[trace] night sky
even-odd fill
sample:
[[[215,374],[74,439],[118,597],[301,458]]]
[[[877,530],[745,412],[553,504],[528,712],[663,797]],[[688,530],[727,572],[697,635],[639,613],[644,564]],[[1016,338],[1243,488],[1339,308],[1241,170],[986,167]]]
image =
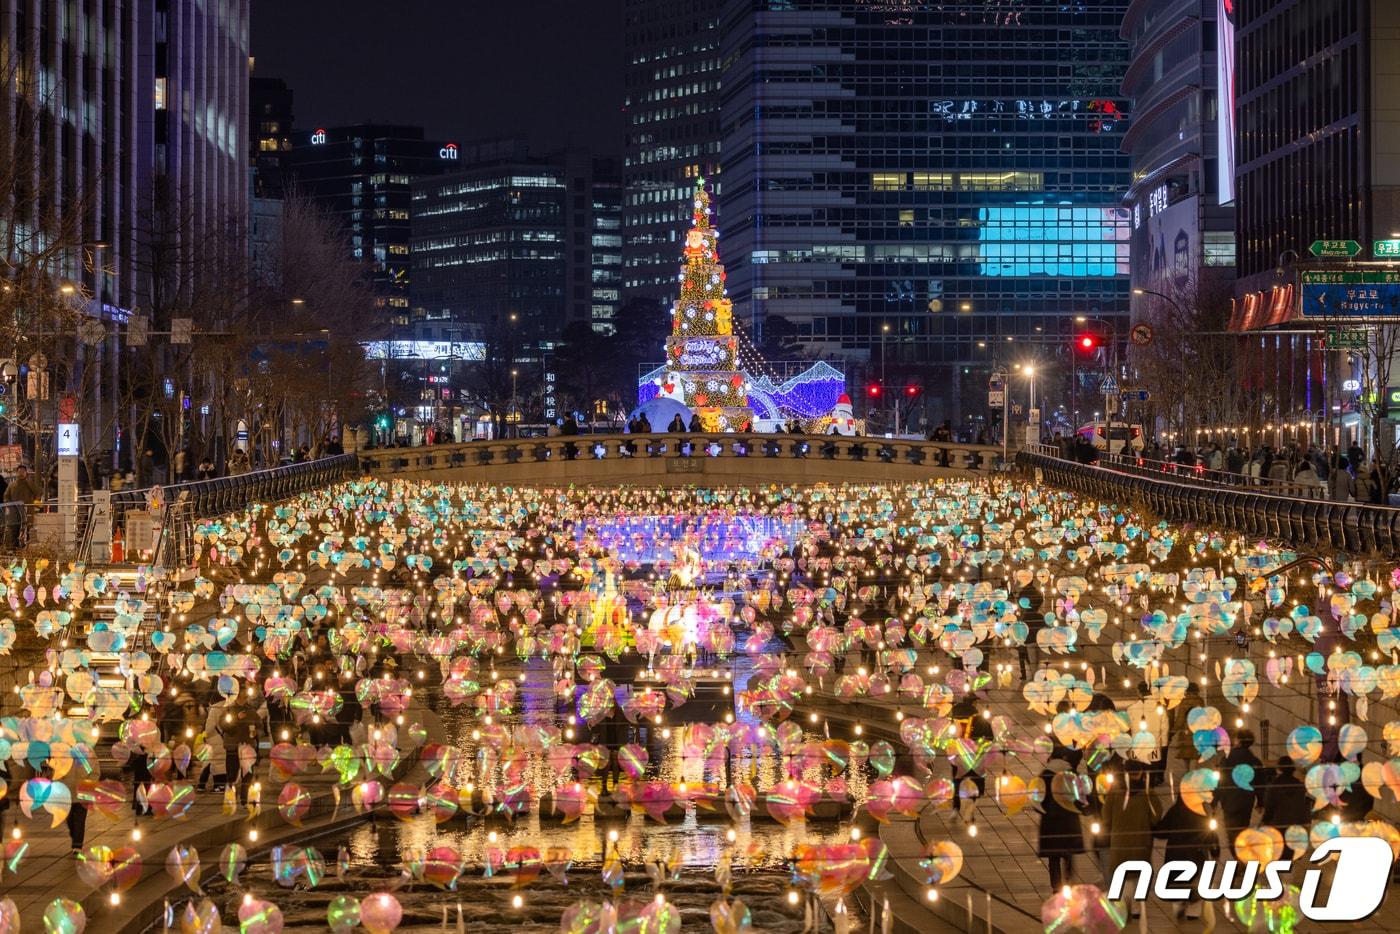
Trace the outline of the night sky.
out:
[[[600,155],[620,155],[624,141],[622,0],[252,0],[252,47],[258,76],[284,78],[294,92],[296,129],[374,121],[425,126],[430,137],[461,141],[521,135],[541,152],[569,143],[591,147]]]

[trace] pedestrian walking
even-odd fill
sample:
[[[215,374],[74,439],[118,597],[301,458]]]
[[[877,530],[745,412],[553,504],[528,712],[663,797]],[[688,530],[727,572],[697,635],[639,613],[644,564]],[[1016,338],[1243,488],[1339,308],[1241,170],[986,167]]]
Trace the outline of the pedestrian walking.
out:
[[[1164,861],[1177,861],[1195,864],[1198,868],[1207,861],[1214,859],[1219,849],[1216,833],[1210,826],[1211,820],[1206,814],[1191,810],[1178,793],[1176,800],[1157,823],[1154,829],[1155,836],[1165,839]],[[1176,917],[1199,918],[1201,914],[1201,899],[1195,887],[1190,887],[1189,901],[1178,904]],[[1212,917],[1207,923],[1207,931],[1211,926]],[[1208,912],[1213,910],[1207,905]]]
[[[1110,774],[1114,780],[1104,799],[1101,829],[1108,842],[1107,860],[1104,870],[1110,884],[1118,867],[1130,861],[1151,861],[1153,849],[1153,827],[1161,815],[1155,795],[1152,790],[1151,775],[1146,764],[1138,761],[1128,761],[1121,773]],[[1141,912],[1140,903],[1133,902],[1132,911],[1134,918]]]
[[[1231,845],[1240,831],[1250,826],[1258,795],[1253,781],[1245,783],[1250,787],[1243,787],[1235,781],[1234,770],[1239,766],[1244,765],[1249,767],[1258,780],[1262,780],[1263,763],[1252,750],[1256,739],[1253,732],[1245,727],[1235,731],[1231,751],[1222,761],[1219,770],[1221,778],[1214,797],[1220,807],[1227,836],[1227,842]]]
[[[1061,759],[1051,759],[1040,776],[1047,790],[1040,807],[1041,819],[1039,827],[1037,855],[1047,861],[1051,892],[1058,893],[1072,878],[1074,857],[1085,852],[1080,810],[1072,810],[1062,806],[1052,787],[1060,773],[1074,774],[1068,763]]]

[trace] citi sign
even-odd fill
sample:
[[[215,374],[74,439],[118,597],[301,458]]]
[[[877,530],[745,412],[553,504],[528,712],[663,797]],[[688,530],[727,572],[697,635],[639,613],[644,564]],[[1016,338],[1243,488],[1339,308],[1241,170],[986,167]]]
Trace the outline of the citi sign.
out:
[[[1122,898],[1129,874],[1137,875],[1131,898],[1142,901],[1149,893],[1164,901],[1189,901],[1195,895],[1206,901],[1225,899],[1233,901],[1254,895],[1260,902],[1278,899],[1286,892],[1283,878],[1292,868],[1291,861],[1272,861],[1262,866],[1263,884],[1256,890],[1261,868],[1259,862],[1207,861],[1199,865],[1190,861],[1167,861],[1156,871],[1148,861],[1132,860],[1120,864],[1113,873],[1107,897],[1115,901]],[[1322,905],[1317,902],[1322,869],[1306,870],[1300,896],[1300,910],[1308,920],[1328,922],[1355,922],[1369,917],[1380,906],[1388,885],[1394,855],[1387,840],[1375,837],[1338,837],[1327,840],[1313,850],[1308,862],[1319,863],[1336,854],[1337,861],[1330,891]]]
[[[327,132],[323,129],[318,129],[310,136],[310,144],[315,145],[322,145],[327,143]]]
[[[459,157],[459,150],[457,144],[453,143],[449,143],[440,149],[439,154],[440,158],[446,160],[457,160]]]

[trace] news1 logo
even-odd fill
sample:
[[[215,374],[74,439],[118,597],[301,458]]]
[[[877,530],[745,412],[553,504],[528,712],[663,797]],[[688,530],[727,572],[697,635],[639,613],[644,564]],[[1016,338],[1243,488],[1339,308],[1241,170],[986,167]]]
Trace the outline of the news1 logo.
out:
[[[1259,901],[1273,901],[1285,893],[1284,877],[1292,868],[1291,861],[1273,861],[1266,864],[1228,860],[1221,862],[1168,861],[1155,871],[1148,861],[1125,861],[1114,870],[1107,896],[1114,901],[1122,898],[1129,874],[1137,875],[1132,894],[1134,900],[1144,900],[1149,893],[1164,901],[1187,901],[1197,896],[1206,902],[1221,899],[1236,900],[1253,895]],[[1336,855],[1337,861],[1331,887],[1323,904],[1318,904],[1318,891],[1323,875],[1322,869],[1307,869],[1301,887],[1299,909],[1308,920],[1327,922],[1353,922],[1363,920],[1375,912],[1384,898],[1394,860],[1389,842],[1378,837],[1337,837],[1325,841],[1312,852],[1309,861],[1316,864]],[[1263,884],[1255,889],[1262,870]]]

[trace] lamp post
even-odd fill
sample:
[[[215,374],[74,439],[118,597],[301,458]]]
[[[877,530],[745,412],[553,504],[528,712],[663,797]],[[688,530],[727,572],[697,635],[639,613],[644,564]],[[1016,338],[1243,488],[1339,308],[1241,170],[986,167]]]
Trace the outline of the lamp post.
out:
[[[512,368],[511,372],[512,384],[511,403],[508,418],[514,426],[514,437],[518,438],[519,434],[517,408],[517,387],[518,369]]]
[[[886,380],[886,338],[890,330],[889,323],[882,323],[881,330],[881,341],[880,345],[881,351],[880,355],[881,359],[880,382],[882,393],[886,391],[887,387]]]

